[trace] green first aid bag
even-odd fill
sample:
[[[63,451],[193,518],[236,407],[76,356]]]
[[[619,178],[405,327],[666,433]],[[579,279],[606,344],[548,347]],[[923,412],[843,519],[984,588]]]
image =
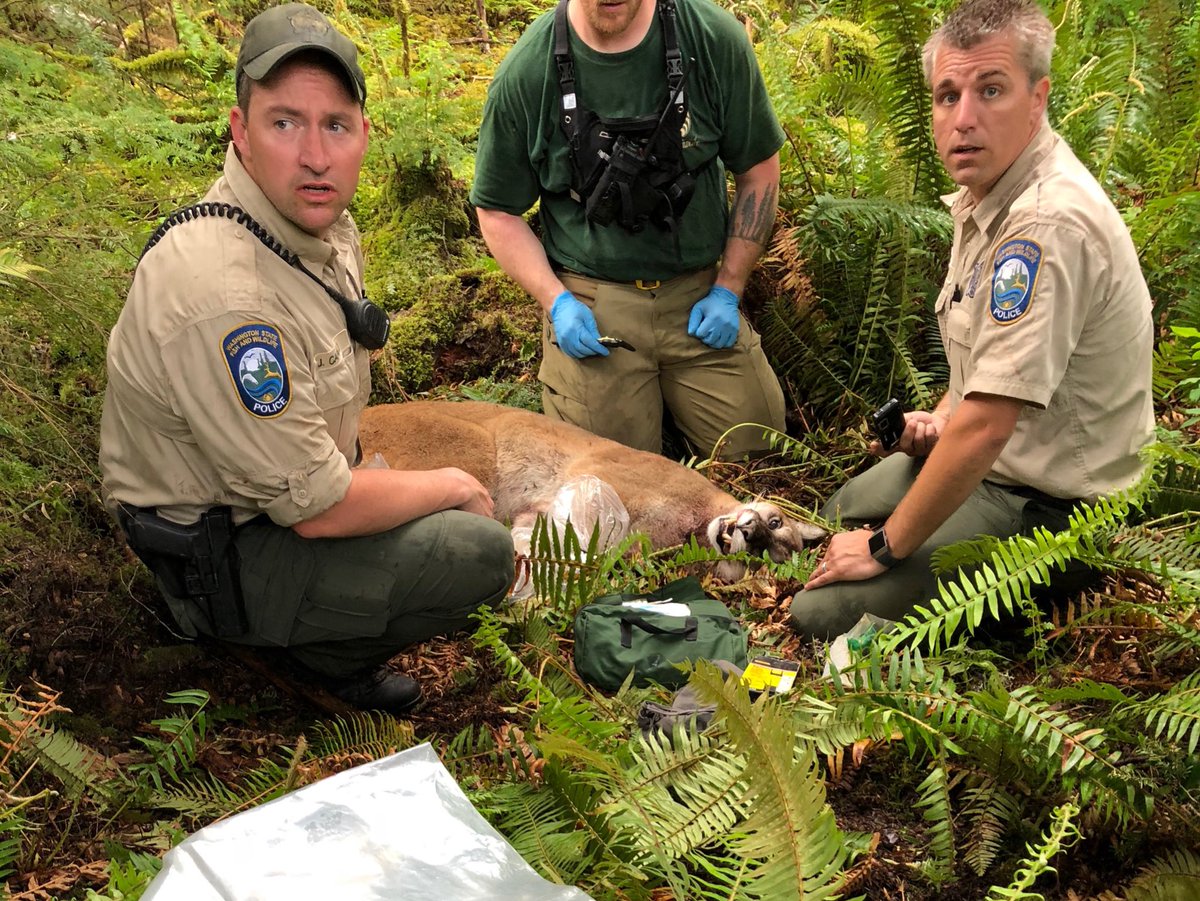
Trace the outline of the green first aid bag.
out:
[[[689,577],[669,584],[650,594],[621,593],[603,596],[579,608],[574,621],[574,667],[583,680],[605,690],[617,690],[632,671],[634,685],[642,686],[652,682],[674,689],[686,683],[686,675],[673,664],[699,660],[725,660],[744,668],[747,664],[747,638],[739,622],[721,602],[706,595],[695,578]]]

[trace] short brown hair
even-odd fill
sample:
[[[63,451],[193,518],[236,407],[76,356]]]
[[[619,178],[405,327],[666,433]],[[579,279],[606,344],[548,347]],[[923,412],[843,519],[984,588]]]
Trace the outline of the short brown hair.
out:
[[[925,80],[931,86],[934,60],[937,51],[944,45],[957,49],[970,49],[991,36],[1007,32],[1015,38],[1018,59],[1027,73],[1031,86],[1048,75],[1055,41],[1054,27],[1038,3],[1033,0],[967,0],[952,11],[945,21],[931,36],[924,46],[923,57]]]

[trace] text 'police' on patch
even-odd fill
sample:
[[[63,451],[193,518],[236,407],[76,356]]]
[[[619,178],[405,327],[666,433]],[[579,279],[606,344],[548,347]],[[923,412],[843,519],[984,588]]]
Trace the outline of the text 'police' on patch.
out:
[[[1039,244],[1029,239],[1019,238],[1005,242],[995,254],[990,313],[994,321],[1002,325],[1008,325],[1022,318],[1028,311],[1033,299],[1042,258],[1042,250]]]
[[[266,323],[246,323],[229,332],[222,340],[222,354],[228,367],[234,386],[243,405],[253,415],[264,418],[276,417],[285,410],[290,400],[290,386],[282,340],[278,329]]]

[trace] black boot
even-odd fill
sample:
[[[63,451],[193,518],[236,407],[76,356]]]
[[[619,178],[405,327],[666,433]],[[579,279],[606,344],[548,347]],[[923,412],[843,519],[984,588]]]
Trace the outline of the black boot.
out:
[[[409,677],[382,666],[377,669],[344,679],[330,681],[329,689],[332,694],[351,705],[364,710],[378,710],[399,716],[410,712],[418,706],[423,698],[419,684]]]

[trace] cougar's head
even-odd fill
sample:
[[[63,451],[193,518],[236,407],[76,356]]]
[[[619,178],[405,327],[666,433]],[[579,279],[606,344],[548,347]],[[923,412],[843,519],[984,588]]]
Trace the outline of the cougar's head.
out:
[[[787,517],[774,503],[756,502],[741,506],[730,513],[714,518],[709,524],[707,532],[710,544],[720,552],[730,554],[744,551],[759,556],[766,550],[774,562],[784,562],[794,553],[825,538],[826,532],[822,528]],[[722,561],[717,566],[716,575],[724,581],[735,581],[745,575],[745,565],[735,561]]]

